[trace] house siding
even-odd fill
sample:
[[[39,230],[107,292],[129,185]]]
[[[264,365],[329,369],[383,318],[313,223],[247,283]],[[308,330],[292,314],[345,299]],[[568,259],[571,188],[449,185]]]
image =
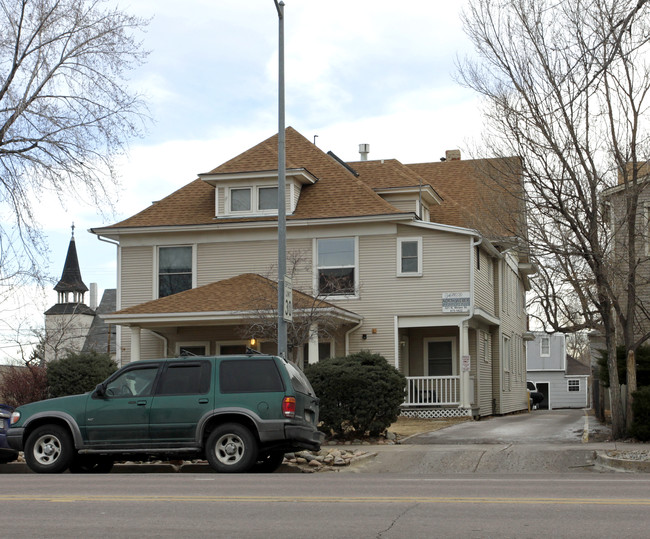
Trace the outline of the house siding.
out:
[[[563,372],[542,371],[528,372],[528,379],[536,383],[549,383],[549,405],[551,409],[574,408],[584,408],[588,406],[588,385],[587,376],[581,375],[569,376]],[[580,391],[576,392],[572,392],[568,391],[568,380],[580,380]]]
[[[364,316],[363,327],[352,335],[350,340],[351,352],[369,348],[383,355],[391,364],[395,365],[395,351],[394,332],[395,316],[428,316],[442,314],[442,292],[469,291],[469,280],[466,269],[469,262],[466,238],[442,232],[400,227],[397,235],[362,236],[359,240],[359,257],[360,291],[359,299],[339,300],[328,297],[329,301]],[[422,237],[423,246],[422,277],[397,277],[397,237]],[[386,298],[389,290],[391,299]]]
[[[117,308],[127,308],[153,299],[153,294],[154,286],[153,282],[154,276],[154,248],[151,246],[137,246],[133,247],[122,247],[120,261],[121,259],[121,303]]]
[[[499,263],[499,281],[503,289],[499,295],[500,303],[501,326],[499,336],[493,340],[493,357],[500,357],[501,361],[493,362],[493,382],[495,387],[496,411],[502,415],[527,408],[526,376],[525,371],[525,352],[524,343],[521,337],[525,330],[525,319],[522,312],[518,311],[517,306],[518,276],[515,270],[517,261],[512,256],[508,256]],[[507,338],[508,350],[504,350],[505,338]],[[505,361],[509,354],[510,362]]]
[[[480,265],[480,269],[477,268],[476,261],[474,265],[475,291],[475,305],[492,316],[496,316],[495,296],[494,291],[493,259],[483,251],[479,249]]]

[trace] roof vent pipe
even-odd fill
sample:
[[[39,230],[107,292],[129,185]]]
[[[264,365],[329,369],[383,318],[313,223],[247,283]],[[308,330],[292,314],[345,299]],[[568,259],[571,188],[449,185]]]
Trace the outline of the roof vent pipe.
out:
[[[359,148],[360,158],[361,161],[367,161],[369,152],[369,144],[359,144]]]

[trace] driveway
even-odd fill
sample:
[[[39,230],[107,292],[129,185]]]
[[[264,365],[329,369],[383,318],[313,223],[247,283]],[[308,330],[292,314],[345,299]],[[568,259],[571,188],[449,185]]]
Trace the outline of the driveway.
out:
[[[590,441],[600,441],[607,435],[607,428],[600,425],[593,416],[587,415],[587,411],[578,409],[569,409],[565,410],[538,410],[528,413],[489,418],[478,421],[470,421],[454,425],[437,431],[414,436],[402,442],[404,444],[538,444],[578,443]]]
[[[523,473],[586,473],[598,471],[594,464],[595,451],[613,445],[600,443],[608,438],[609,431],[584,410],[537,410],[532,412],[460,423],[434,432],[420,434],[402,441],[400,446],[376,446],[377,456],[348,471],[355,473],[451,474],[460,473],[486,474]]]

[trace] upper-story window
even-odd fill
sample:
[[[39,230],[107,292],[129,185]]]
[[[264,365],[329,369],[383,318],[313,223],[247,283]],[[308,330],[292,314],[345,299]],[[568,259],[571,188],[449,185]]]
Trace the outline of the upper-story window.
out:
[[[230,212],[250,212],[251,208],[251,188],[234,188],[230,190]]]
[[[317,239],[317,279],[318,293],[322,295],[351,296],[356,294],[358,278],[358,274],[356,250],[356,238],[352,237],[339,238]]]
[[[230,202],[229,209],[230,213],[243,213],[250,214],[254,212],[269,212],[276,213],[278,208],[278,188],[273,186],[271,187],[260,187],[253,188],[248,187],[244,188],[232,188],[229,190],[230,196]]]
[[[158,296],[160,298],[184,291],[192,288],[192,246],[175,246],[173,247],[160,247],[158,251]]]
[[[277,211],[278,207],[278,187],[258,187],[258,200],[257,207],[259,211],[268,211],[273,210]]]
[[[550,357],[550,337],[541,337],[540,340],[540,356],[543,357]]]
[[[422,238],[398,238],[398,251],[397,255],[398,259],[397,276],[422,276]]]

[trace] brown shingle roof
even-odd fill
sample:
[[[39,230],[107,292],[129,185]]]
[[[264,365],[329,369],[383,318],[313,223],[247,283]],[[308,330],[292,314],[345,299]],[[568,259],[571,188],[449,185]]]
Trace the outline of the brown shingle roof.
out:
[[[114,315],[163,314],[178,313],[208,313],[246,311],[251,311],[266,308],[277,304],[277,283],[257,274],[248,273],[140,304],[117,311]],[[334,308],[342,310],[329,303],[298,291],[294,289],[293,296],[294,310],[316,308]]]
[[[475,228],[490,237],[513,236],[522,233],[523,229],[520,224],[523,217],[520,180],[521,170],[521,162],[518,157],[472,160],[460,160],[428,163],[410,164],[406,166],[421,176],[439,192],[445,201],[440,207],[431,207],[431,217],[432,221],[463,227]]]
[[[398,210],[379,196],[367,185],[334,159],[325,153],[296,131],[290,127],[286,129],[286,168],[305,168],[319,180],[314,184],[303,187],[296,211],[286,219],[303,219],[401,214]],[[211,224],[215,222],[215,206],[214,187],[199,178],[139,213],[110,227],[137,227]],[[214,169],[210,173],[230,173],[277,170],[277,134]],[[271,217],[256,218],[218,219],[218,223],[269,220],[277,220]]]

